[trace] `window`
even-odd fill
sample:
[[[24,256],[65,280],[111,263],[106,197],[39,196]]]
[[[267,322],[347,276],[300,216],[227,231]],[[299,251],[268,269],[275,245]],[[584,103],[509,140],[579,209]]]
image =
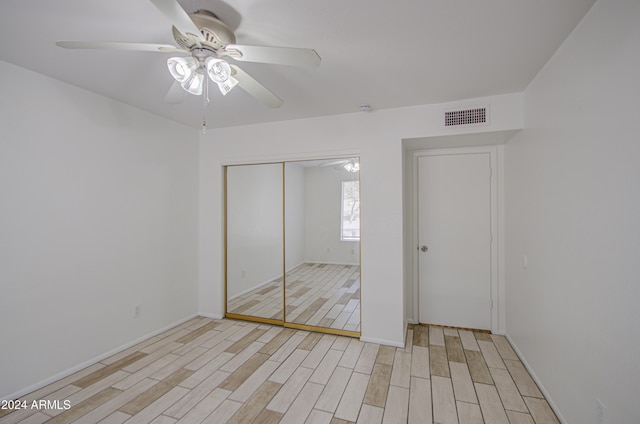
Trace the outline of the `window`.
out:
[[[360,241],[359,188],[359,181],[342,181],[342,200],[341,235],[341,241]]]

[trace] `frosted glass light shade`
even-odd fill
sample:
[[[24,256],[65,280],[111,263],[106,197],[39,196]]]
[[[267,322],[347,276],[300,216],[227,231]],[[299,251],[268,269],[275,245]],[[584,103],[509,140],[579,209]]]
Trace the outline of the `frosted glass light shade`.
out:
[[[229,77],[225,82],[221,83],[217,83],[218,86],[222,94],[225,95],[235,87],[239,82],[239,81],[232,77]]]
[[[196,70],[192,77],[185,81],[180,84],[185,90],[194,95],[201,95],[203,91],[204,80],[205,76],[200,70]]]
[[[212,57],[208,57],[205,61],[205,65],[209,76],[211,80],[219,84],[224,82],[228,80],[231,75],[231,70],[230,66],[226,61]]]
[[[230,91],[238,84],[238,80],[237,80],[231,76],[232,71],[230,66],[226,61],[212,57],[210,57],[205,60],[205,66],[210,79],[215,82],[223,95],[225,95]]]
[[[177,82],[183,83],[191,78],[199,67],[198,61],[193,57],[174,57],[167,60],[167,65],[172,76]]]

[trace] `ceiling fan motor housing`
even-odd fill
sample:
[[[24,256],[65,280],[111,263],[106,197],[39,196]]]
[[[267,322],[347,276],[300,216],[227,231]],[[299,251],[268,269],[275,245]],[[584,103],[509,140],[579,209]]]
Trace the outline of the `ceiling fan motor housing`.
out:
[[[234,34],[214,13],[204,10],[198,10],[189,16],[199,29],[206,43],[215,50],[223,49],[225,47],[229,44],[236,44],[236,39]]]

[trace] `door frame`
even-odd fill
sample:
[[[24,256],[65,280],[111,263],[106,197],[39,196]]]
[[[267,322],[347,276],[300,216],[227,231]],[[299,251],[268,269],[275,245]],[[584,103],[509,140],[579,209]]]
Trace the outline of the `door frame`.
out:
[[[491,332],[498,334],[504,333],[504,288],[500,277],[501,273],[499,267],[500,263],[499,258],[503,257],[501,241],[503,224],[500,220],[504,213],[499,213],[502,206],[499,190],[502,185],[500,177],[502,173],[502,156],[497,146],[482,146],[480,147],[467,147],[440,149],[419,150],[412,153],[412,201],[413,229],[412,233],[413,293],[413,314],[415,323],[419,323],[419,253],[418,248],[420,242],[418,238],[419,220],[419,199],[418,158],[426,156],[432,156],[466,154],[489,154],[491,171],[490,188],[490,217],[491,221],[490,274],[491,308]]]

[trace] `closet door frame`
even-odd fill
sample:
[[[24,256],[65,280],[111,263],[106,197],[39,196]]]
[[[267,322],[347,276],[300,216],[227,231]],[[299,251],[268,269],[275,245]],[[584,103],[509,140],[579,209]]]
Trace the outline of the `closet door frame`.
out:
[[[290,322],[286,321],[287,312],[286,291],[286,246],[285,241],[286,227],[285,204],[286,200],[285,181],[285,163],[290,162],[298,162],[307,160],[356,158],[359,160],[359,154],[349,154],[332,157],[325,157],[308,159],[296,159],[265,162],[231,163],[223,165],[223,265],[224,317],[227,318],[276,325],[289,328],[359,338],[362,331],[352,331]],[[265,165],[269,164],[281,164],[281,188],[282,192],[281,219],[282,230],[281,239],[282,252],[281,257],[282,282],[281,286],[282,312],[282,319],[275,319],[230,312],[228,310],[228,259],[228,186],[228,168],[236,166]],[[361,265],[361,248],[358,248],[358,260]],[[360,290],[362,290],[362,277],[360,273]],[[360,324],[361,320],[362,313],[360,313]]]

